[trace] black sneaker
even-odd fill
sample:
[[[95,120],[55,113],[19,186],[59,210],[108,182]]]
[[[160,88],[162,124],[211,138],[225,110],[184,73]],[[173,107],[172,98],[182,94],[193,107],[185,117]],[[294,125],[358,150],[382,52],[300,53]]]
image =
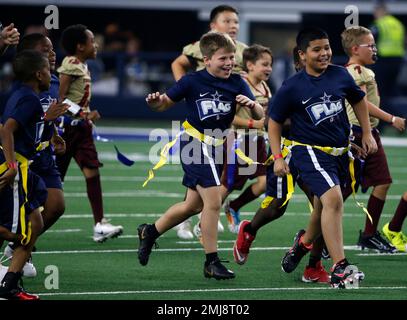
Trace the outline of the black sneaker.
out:
[[[219,259],[217,259],[209,263],[205,262],[204,267],[204,276],[207,278],[214,278],[217,280],[231,279],[235,278],[235,276],[234,272],[228,269],[223,265]]]
[[[358,270],[358,268],[354,265],[349,264],[347,260],[345,259],[340,262],[334,265],[332,269],[330,287],[343,289],[358,288],[361,281],[364,280],[365,276],[363,272]]]
[[[287,251],[281,262],[282,270],[287,273],[290,273],[295,270],[301,260],[310,250],[311,249],[307,249],[304,245],[299,243],[299,241],[303,234],[305,234],[305,230],[300,230],[296,235],[294,239],[294,243],[292,247],[289,251]]]
[[[149,234],[149,230],[152,226],[148,224],[142,224],[138,226],[137,231],[138,229],[139,244],[138,253],[138,257],[140,264],[144,266],[148,264],[149,256],[153,246],[154,244],[156,249],[158,246],[155,240],[157,240],[150,235]]]
[[[365,248],[374,250],[380,253],[394,253],[398,250],[397,249],[381,236],[380,232],[376,231],[374,235],[370,236],[364,236],[361,230],[360,231],[359,237],[358,241],[357,246],[361,248],[361,250],[364,250]]]

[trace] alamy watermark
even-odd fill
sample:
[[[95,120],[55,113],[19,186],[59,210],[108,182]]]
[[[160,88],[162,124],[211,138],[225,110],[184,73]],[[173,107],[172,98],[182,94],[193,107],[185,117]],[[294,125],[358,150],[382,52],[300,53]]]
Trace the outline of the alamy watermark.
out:
[[[344,22],[345,29],[346,28],[355,26],[359,26],[359,10],[357,6],[355,5],[349,5],[345,7],[344,12],[344,13],[349,14],[346,18]]]

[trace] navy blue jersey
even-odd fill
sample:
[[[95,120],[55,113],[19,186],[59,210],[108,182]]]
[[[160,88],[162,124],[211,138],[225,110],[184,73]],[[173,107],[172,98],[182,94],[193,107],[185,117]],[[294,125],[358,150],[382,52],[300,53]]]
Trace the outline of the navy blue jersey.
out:
[[[30,159],[35,155],[36,147],[41,140],[41,138],[44,126],[44,122],[43,118],[44,114],[41,103],[36,93],[29,87],[25,85],[21,85],[11,96],[8,100],[5,109],[2,119],[2,123],[5,124],[8,118],[12,118],[18,122],[19,126],[18,130],[14,134],[14,143],[15,151],[29,159]]]
[[[269,107],[269,117],[282,124],[287,118],[291,118],[290,138],[299,142],[312,145],[339,147],[347,146],[349,142],[350,125],[347,116],[345,105],[345,99],[354,104],[362,100],[365,94],[356,84],[350,74],[345,68],[334,65],[329,65],[327,69],[318,78],[307,74],[304,69],[285,81],[282,86],[274,96],[270,102]]]
[[[41,92],[39,95],[40,101],[44,112],[46,112],[53,101],[54,100],[58,100],[59,96],[59,79],[56,75],[52,74],[51,76],[51,80],[50,89],[47,91]],[[44,130],[41,139],[41,141],[48,141],[52,138],[54,130],[54,126],[52,121],[46,121],[44,126]]]
[[[239,74],[232,74],[229,78],[225,79],[218,78],[211,75],[205,69],[188,74],[183,77],[172,87],[165,93],[172,101],[177,102],[185,98],[186,100],[188,111],[186,118],[190,124],[198,130],[203,133],[205,129],[220,129],[223,131],[229,128],[236,112],[236,96],[242,94],[255,101],[255,99],[249,88]]]

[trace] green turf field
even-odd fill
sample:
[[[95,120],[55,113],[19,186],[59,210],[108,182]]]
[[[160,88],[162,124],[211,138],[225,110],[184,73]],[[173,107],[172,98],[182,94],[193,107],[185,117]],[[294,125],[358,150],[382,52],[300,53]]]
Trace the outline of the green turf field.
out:
[[[407,254],[381,255],[355,250],[359,229],[363,229],[365,217],[350,198],[345,207],[344,236],[348,259],[366,273],[366,279],[358,290],[334,290],[325,285],[302,283],[301,278],[306,258],[291,275],[281,272],[280,261],[286,249],[291,245],[295,233],[306,226],[309,212],[305,198],[299,191],[294,196],[285,216],[259,231],[248,261],[243,267],[233,263],[232,247],[235,236],[226,230],[219,237],[220,257],[230,260],[228,267],[236,272],[236,279],[228,281],[219,281],[203,278],[204,253],[198,241],[181,241],[172,230],[159,239],[159,249],[153,251],[148,266],[144,267],[138,264],[136,229],[140,223],[153,221],[173,203],[182,200],[185,190],[181,184],[182,171],[180,165],[169,165],[158,171],[156,178],[145,188],[141,187],[150,164],[146,158],[151,145],[145,142],[116,142],[123,153],[141,156],[133,167],[126,167],[113,159],[113,143],[100,143],[96,144],[105,166],[101,169],[106,217],[113,219],[111,223],[124,225],[124,236],[100,244],[94,243],[91,237],[93,220],[86,194],[85,182],[76,164],[72,164],[65,183],[66,212],[56,225],[39,240],[33,258],[39,275],[34,279],[25,279],[24,284],[28,291],[40,294],[42,299],[73,299],[77,300],[96,299],[163,299],[168,300],[191,299],[195,300],[210,299],[295,299],[361,299],[365,300],[380,299],[407,299]],[[379,227],[390,219],[403,191],[407,188],[407,148],[386,147],[394,182],[390,190]],[[59,273],[59,280],[57,289],[49,289],[50,279],[46,268],[51,265],[56,266]],[[259,206],[261,199],[243,208],[243,218],[249,219]],[[367,195],[359,195],[359,199],[367,203]],[[331,260],[323,262],[327,268],[331,266]],[[226,219],[222,212],[222,222],[226,228]],[[407,234],[407,221],[403,229]]]

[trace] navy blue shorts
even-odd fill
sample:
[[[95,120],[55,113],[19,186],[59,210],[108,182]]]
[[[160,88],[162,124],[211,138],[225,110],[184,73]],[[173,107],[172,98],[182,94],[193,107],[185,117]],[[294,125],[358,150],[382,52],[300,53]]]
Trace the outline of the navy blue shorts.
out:
[[[274,168],[273,164],[267,167],[267,179],[266,196],[270,196],[274,198],[281,199],[285,199],[288,192],[287,181],[287,176],[279,177],[274,174]],[[294,186],[298,178],[298,172],[292,161],[292,155],[293,154],[289,153],[285,158],[286,163],[289,165],[291,176],[292,174]]]
[[[48,194],[45,184],[41,178],[30,170],[28,170],[27,181],[27,190],[24,190],[23,186],[23,182],[21,178],[21,170],[19,170],[12,187],[6,186],[0,193],[0,225],[17,234],[27,234],[28,223],[28,215],[34,210],[44,205]],[[22,209],[22,205],[24,202],[27,196],[27,201],[24,205],[24,212]]]
[[[325,192],[337,185],[338,185],[343,189],[346,184],[347,178],[349,174],[349,157],[347,153],[340,156],[336,156],[330,155],[320,150],[307,146],[294,146],[291,151],[293,164],[298,171],[299,176],[303,182],[312,192],[312,193],[320,198]]]
[[[42,178],[47,188],[51,188],[62,189],[61,177],[56,165],[51,147],[47,147],[47,148],[36,154],[30,167],[31,170]]]
[[[208,145],[184,133],[180,137],[180,154],[182,167],[184,172],[183,185],[196,191],[196,186],[199,185],[204,188],[221,185],[221,176],[223,165],[223,146],[221,145],[216,147]]]

